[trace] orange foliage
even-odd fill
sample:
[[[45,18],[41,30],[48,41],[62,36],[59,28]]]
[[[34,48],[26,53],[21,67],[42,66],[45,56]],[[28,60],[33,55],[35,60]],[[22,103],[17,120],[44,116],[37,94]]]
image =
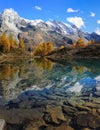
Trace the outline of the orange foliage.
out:
[[[46,42],[42,43],[35,47],[34,51],[34,55],[37,56],[44,56],[48,54],[49,53],[54,50],[53,44],[51,42],[45,43]]]
[[[19,48],[23,51],[25,51],[25,47],[24,40],[25,39],[21,38],[19,40]]]
[[[82,38],[79,38],[77,42],[75,43],[75,47],[84,47],[85,45],[85,44]]]
[[[91,39],[88,43],[88,45],[91,45],[95,43],[93,39]]]
[[[9,52],[10,50],[10,43],[8,37],[7,38],[6,33],[3,33],[0,37],[0,51],[5,52]]]
[[[9,38],[10,46],[10,50],[12,50],[18,48],[18,44],[16,40],[16,38],[15,40],[12,33],[10,33]]]

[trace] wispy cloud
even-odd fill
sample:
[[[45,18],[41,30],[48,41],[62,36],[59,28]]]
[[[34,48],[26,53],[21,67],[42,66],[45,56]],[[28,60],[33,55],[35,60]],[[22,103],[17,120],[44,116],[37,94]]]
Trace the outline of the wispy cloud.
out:
[[[68,7],[67,12],[70,13],[78,12],[80,10],[75,10],[71,8],[69,8]]]
[[[97,24],[100,24],[100,20],[99,21],[98,19]]]
[[[95,31],[99,36],[100,34],[100,28],[98,26]]]
[[[66,20],[71,23],[75,25],[79,28],[81,28],[83,26],[84,27],[85,26],[84,23],[83,19],[80,17],[74,16],[76,17],[68,17]]]
[[[39,6],[35,6],[35,9],[37,10],[41,10],[43,9]]]
[[[90,16],[93,17],[95,17],[96,14],[94,12],[90,12]]]

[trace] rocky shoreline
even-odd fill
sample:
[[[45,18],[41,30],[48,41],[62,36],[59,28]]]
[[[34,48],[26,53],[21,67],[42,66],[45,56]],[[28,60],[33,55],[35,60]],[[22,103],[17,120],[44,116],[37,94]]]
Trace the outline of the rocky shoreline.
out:
[[[64,130],[100,130],[100,98],[98,97],[85,97],[77,96],[67,97],[67,94],[64,95],[62,97],[60,93],[52,95],[46,95],[42,93],[39,94],[30,92],[27,92],[23,94],[18,98],[1,105],[0,106],[0,118],[4,119],[6,123],[6,130],[16,130],[14,129],[21,130],[59,130],[63,129]],[[41,97],[38,96],[41,95]]]

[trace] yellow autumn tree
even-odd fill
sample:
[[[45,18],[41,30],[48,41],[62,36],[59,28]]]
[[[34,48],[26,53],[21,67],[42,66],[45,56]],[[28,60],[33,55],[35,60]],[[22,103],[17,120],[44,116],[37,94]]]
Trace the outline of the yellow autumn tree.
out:
[[[12,50],[18,48],[18,44],[16,39],[14,37],[12,33],[10,33],[9,38],[10,46],[10,50]]]
[[[40,56],[44,56],[45,55],[46,49],[45,43],[41,43],[43,44],[39,44],[39,45],[35,47],[34,51],[34,55]]]
[[[47,45],[47,54],[54,50],[54,47],[52,42],[49,42],[45,45]]]
[[[94,39],[91,39],[88,43],[88,45],[94,44],[94,42],[95,44]]]
[[[21,38],[19,40],[19,49],[22,49],[20,50],[25,51],[25,47],[24,40],[25,39]]]
[[[47,55],[49,53],[54,50],[53,44],[50,42],[44,43],[46,42],[40,44],[34,48],[34,55],[43,56]]]
[[[81,38],[79,38],[75,44],[74,46],[77,47],[84,47],[85,45],[85,43],[83,39]]]
[[[12,33],[11,32],[9,36],[10,48],[13,48],[14,40]]]
[[[45,42],[41,44],[40,44],[41,56],[45,56],[47,52],[47,46]]]
[[[8,38],[6,34],[7,33],[3,33],[0,37],[0,51],[3,52],[9,52],[10,50],[10,43]]]
[[[61,50],[65,48],[63,45],[61,46],[60,46],[59,50]]]

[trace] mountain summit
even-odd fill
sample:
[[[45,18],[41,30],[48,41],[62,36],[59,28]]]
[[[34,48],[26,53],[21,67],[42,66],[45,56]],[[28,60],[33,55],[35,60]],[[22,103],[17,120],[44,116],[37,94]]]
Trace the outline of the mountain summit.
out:
[[[94,33],[90,34],[84,32],[79,29],[74,25],[70,25],[63,22],[55,21],[47,21],[45,22],[41,20],[28,20],[23,18],[19,16],[17,12],[12,9],[5,9],[0,15],[0,33],[5,32],[9,34],[9,33],[13,33],[16,38],[18,39],[20,37],[24,37],[26,45],[27,43],[34,44],[38,44],[45,41],[46,42],[51,41],[53,42],[55,46],[59,46],[64,45],[71,44],[77,40],[77,39],[81,38],[87,41],[93,38],[95,41],[95,39],[100,41],[100,36],[96,34],[94,36]]]
[[[5,9],[0,15],[0,32],[4,32],[11,33],[9,32],[13,33],[16,38],[17,38],[17,35],[21,32],[20,29],[18,29],[16,25],[18,24],[16,23],[20,23],[21,19],[17,13],[18,12],[16,12],[12,9]]]

